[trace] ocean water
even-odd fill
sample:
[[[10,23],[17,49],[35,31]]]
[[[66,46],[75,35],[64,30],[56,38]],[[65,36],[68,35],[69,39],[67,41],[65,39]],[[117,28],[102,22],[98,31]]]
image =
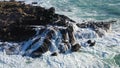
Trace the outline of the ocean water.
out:
[[[42,57],[38,58],[23,57],[20,55],[7,55],[6,56],[5,51],[0,51],[0,68],[120,68],[120,7],[120,0],[25,0],[25,3],[29,4],[34,1],[36,1],[39,3],[36,5],[40,6],[39,5],[44,7],[46,8],[55,7],[56,11],[56,13],[65,15],[76,21],[77,23],[81,23],[83,20],[88,21],[101,21],[116,20],[117,22],[112,25],[112,29],[110,32],[106,33],[104,37],[101,38],[96,36],[93,32],[87,29],[80,29],[76,27],[74,28],[78,31],[82,31],[82,33],[87,35],[88,34],[90,36],[82,36],[85,38],[81,39],[77,37],[77,42],[81,44],[87,40],[89,39],[97,41],[96,42],[96,46],[92,47],[82,47],[79,52],[64,54],[59,54],[58,56],[52,57],[48,54],[50,54],[50,52],[45,53]],[[77,35],[81,35],[80,34],[76,32],[75,34]],[[12,44],[14,43],[9,43]]]
[[[120,1],[118,0],[113,0],[115,1],[111,0],[53,0],[55,1],[51,0],[39,0],[39,4],[41,4],[46,7],[53,7],[51,6],[55,7],[60,14],[63,13],[63,14],[68,13],[68,15],[77,17],[82,18],[94,18],[99,20],[103,19],[101,20],[112,18],[119,18],[120,16],[120,11],[119,13],[120,9],[119,7],[120,5]]]

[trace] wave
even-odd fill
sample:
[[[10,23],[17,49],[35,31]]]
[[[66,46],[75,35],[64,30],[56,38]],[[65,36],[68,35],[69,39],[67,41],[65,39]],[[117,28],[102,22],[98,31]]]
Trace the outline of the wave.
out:
[[[120,49],[120,30],[119,25],[120,27],[119,21],[120,23],[119,16],[119,11],[120,9],[117,7],[120,5],[108,5],[111,4],[115,4],[119,2],[119,0],[113,0],[115,1],[109,0],[108,1],[104,0],[100,1],[96,0],[74,0],[51,0],[34,0],[36,1],[39,3],[37,4],[47,8],[51,7],[55,7],[57,11],[56,13],[62,14],[66,15],[80,23],[84,20],[86,21],[93,20],[91,21],[102,20],[109,20],[113,19],[117,20],[117,23],[113,24],[113,26],[111,32],[107,33],[101,38],[97,36],[95,32],[89,29],[80,29],[76,27],[75,26],[76,31],[75,32],[76,36],[76,40],[79,44],[83,45],[88,39],[95,40],[96,42],[96,46],[92,47],[82,47],[79,52],[68,53],[64,54],[59,54],[58,56],[52,57],[50,56],[51,52],[49,51],[45,53],[40,57],[35,59],[27,56],[24,57],[22,56],[25,52],[27,48],[27,45],[31,45],[34,40],[38,39],[39,36],[35,36],[35,37],[23,42],[23,43],[6,42],[4,43],[8,45],[4,47],[7,49],[12,46],[12,45],[17,46],[15,50],[16,51],[11,52],[7,51],[8,53],[9,54],[16,54],[18,55],[6,55],[6,51],[1,48],[0,49],[0,67],[3,68],[29,68],[33,67],[37,68],[41,67],[48,68],[64,68],[68,67],[69,68],[77,68],[75,67],[82,68],[86,68],[84,67],[91,68],[93,67],[98,68],[119,68],[120,66],[120,62],[119,64],[120,58],[119,59]],[[45,38],[41,38],[39,42],[35,44],[33,45],[34,49],[36,49],[36,46],[40,43],[41,43],[40,41],[44,39]],[[26,0],[26,3],[31,3],[33,0]],[[23,45],[23,48],[21,48],[20,49],[20,45]],[[46,34],[40,34],[43,36]],[[1,42],[0,42],[1,45],[3,43]],[[31,48],[30,51],[32,52]],[[29,53],[29,49],[28,52],[26,53]],[[21,51],[19,50],[21,49]],[[82,33],[79,33],[80,32]]]

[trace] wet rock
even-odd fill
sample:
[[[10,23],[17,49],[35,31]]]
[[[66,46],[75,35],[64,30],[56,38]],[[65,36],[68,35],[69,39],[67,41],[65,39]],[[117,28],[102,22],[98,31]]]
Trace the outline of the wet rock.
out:
[[[75,42],[74,31],[73,26],[68,26],[67,31],[68,31],[69,41],[71,44],[72,46]]]
[[[55,52],[51,54],[51,56],[55,56],[59,55]]]
[[[47,36],[44,40],[42,45],[40,45],[40,47],[34,51],[32,52],[32,56],[33,54],[36,55],[33,53],[37,53],[39,55],[40,54],[41,55],[46,52],[49,51],[50,45],[51,45],[51,41],[50,41],[53,36],[54,31],[52,30],[48,32],[47,35]]]
[[[41,51],[39,52],[44,53],[49,50],[50,44],[50,43],[49,39],[45,39],[41,47],[37,49],[39,50],[37,51]]]
[[[90,47],[95,46],[96,42],[95,41],[93,42],[90,40],[88,40],[87,43],[88,43]]]
[[[40,6],[34,6],[27,4],[19,2],[15,2],[11,1],[13,2],[0,2],[0,6],[3,5],[5,6],[0,7],[0,39],[6,41],[24,41],[24,40],[29,38],[33,36],[35,34],[35,30],[32,29],[34,28],[30,28],[31,24],[32,26],[35,25],[40,25],[44,26],[49,25],[67,26],[68,24],[68,22],[76,22],[72,20],[71,19],[64,15],[60,15],[55,13],[55,9],[56,8],[52,7],[48,9],[44,8]],[[20,27],[23,26],[25,27]],[[15,35],[17,36],[14,36]]]
[[[104,34],[103,31],[104,33],[104,29],[107,33],[110,29],[111,31],[111,24],[114,24],[112,23],[117,22],[113,20],[111,21],[106,21],[102,22],[101,20],[101,22],[97,22],[91,21],[80,24],[79,23],[77,24],[76,25],[81,28],[90,28],[96,32],[101,38]],[[102,31],[101,32],[101,30],[102,30]]]
[[[52,30],[48,32],[47,37],[48,39],[52,39],[53,38],[55,34],[54,30]]]
[[[90,44],[93,42],[90,40],[88,40],[87,43]]]
[[[74,52],[78,51],[81,47],[78,43],[76,44],[71,47],[71,51]]]
[[[4,6],[2,1],[1,3],[0,1],[0,39],[1,41],[22,42],[23,44],[23,48],[22,49],[22,44],[20,45],[23,56],[39,57],[40,56],[51,49],[53,49],[54,52],[50,55],[53,56],[57,56],[57,52],[64,53],[65,53],[70,50],[73,52],[79,51],[78,50],[82,47],[77,43],[76,45],[75,42],[76,40],[74,34],[75,33],[74,31],[73,22],[75,25],[75,21],[64,15],[62,15],[55,13],[55,8],[53,7],[47,9],[40,6],[32,6],[32,5],[19,2],[4,2]],[[116,22],[115,21],[103,22],[97,22],[89,21],[91,22],[87,22],[80,24],[76,24],[78,27],[83,28],[90,28],[93,30],[101,37],[104,35],[103,31],[101,31],[101,29],[107,31],[110,29],[111,25],[112,22]],[[86,42],[90,45],[88,46],[95,46],[95,42],[93,42],[90,40],[89,40]],[[17,48],[12,48],[8,49],[8,52],[11,51],[9,54],[15,52],[11,52]],[[59,28],[54,28],[57,26]],[[61,35],[59,36],[57,35]],[[40,27],[37,27],[38,26]],[[62,35],[62,38],[61,36]],[[24,44],[25,42],[25,45]],[[29,46],[26,46],[27,45]],[[25,49],[24,47],[25,46]],[[55,50],[57,51],[54,51]]]
[[[93,42],[89,45],[90,47],[95,46],[96,41],[95,43],[95,41]]]
[[[37,52],[33,52],[30,56],[33,58],[39,57],[43,54],[39,51],[35,51]]]
[[[76,25],[81,28],[93,28],[98,27],[104,29],[109,29],[111,24],[112,24],[117,21],[107,21],[101,22],[103,21],[99,22],[90,21],[88,22],[87,22],[80,24],[79,23],[77,24]],[[107,26],[107,27],[106,28],[106,26]]]
[[[33,47],[35,43],[39,42],[41,38],[39,38],[35,39],[32,43],[33,44],[30,44],[28,48],[25,50],[27,51],[32,48],[32,45]]]
[[[48,51],[50,47],[50,43],[49,39],[45,39],[43,42],[43,44],[37,49],[31,53],[32,56],[36,56],[36,57],[40,56],[44,53]]]
[[[68,34],[67,30],[65,29],[60,29],[60,31],[62,35],[62,41],[64,41],[68,40],[67,34]]]

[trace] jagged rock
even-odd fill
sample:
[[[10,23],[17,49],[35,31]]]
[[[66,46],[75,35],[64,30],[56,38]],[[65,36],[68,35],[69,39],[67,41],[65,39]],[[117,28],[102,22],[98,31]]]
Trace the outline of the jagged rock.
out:
[[[40,51],[40,56],[44,53],[50,50],[50,48],[52,45],[50,40],[54,37],[54,32],[55,34],[54,30],[49,30],[51,31],[47,30],[49,31],[46,36],[46,37],[43,42],[43,43],[39,48],[32,52],[32,55],[35,56],[35,54],[33,54],[38,52],[39,53]]]
[[[111,30],[111,24],[112,24],[117,21],[111,20],[113,21],[100,22],[94,22],[92,21],[84,23],[78,24],[80,23],[76,24],[76,25],[81,28],[91,28],[93,30],[101,37],[104,35],[104,31],[109,32],[107,31]],[[101,30],[102,30],[102,31],[101,32]]]
[[[50,47],[50,43],[49,39],[44,39],[43,44],[37,49],[30,54],[35,57],[36,55],[36,57],[40,56],[44,53],[48,51]]]
[[[66,26],[67,26],[69,21],[72,22],[76,22],[72,20],[66,16],[57,14],[55,13],[55,9],[56,8],[52,7],[48,9],[46,9],[42,7],[38,6],[34,6],[27,4],[19,2],[13,1],[15,2],[11,1],[13,2],[0,2],[0,7],[1,5],[0,10],[0,39],[6,41],[24,41],[24,40],[29,38],[33,36],[34,34],[35,36],[35,30],[32,30],[34,29],[29,27],[32,25],[40,25],[44,26],[49,25]],[[23,27],[20,26],[25,26]],[[17,36],[14,36],[15,35]],[[28,38],[25,38],[26,37]]]
[[[67,32],[68,30],[69,41],[71,44],[72,46],[75,42],[74,31],[74,30],[72,25],[70,25],[69,27],[68,25]]]
[[[17,42],[21,42],[22,43],[20,47],[21,54],[24,56],[38,57],[42,55],[44,53],[48,51],[51,51],[52,53],[51,56],[57,56],[57,54],[60,50],[60,53],[67,53],[65,52],[72,50],[70,51],[74,52],[78,51],[81,47],[78,43],[76,45],[75,43],[76,41],[74,29],[73,25],[75,24],[79,27],[82,28],[90,28],[96,32],[100,36],[105,35],[99,30],[102,29],[106,31],[110,30],[111,24],[109,24],[115,21],[105,22],[90,22],[79,24],[77,24],[71,19],[64,15],[56,14],[55,12],[55,8],[53,7],[46,9],[40,6],[34,6],[27,4],[14,1],[16,2],[4,2],[4,6],[2,1],[1,3],[0,1],[0,40],[5,41]],[[88,41],[90,47],[95,45],[95,42]],[[15,48],[11,48],[7,51],[14,51]],[[52,52],[50,49],[57,50]],[[37,27],[38,26],[40,27]]]

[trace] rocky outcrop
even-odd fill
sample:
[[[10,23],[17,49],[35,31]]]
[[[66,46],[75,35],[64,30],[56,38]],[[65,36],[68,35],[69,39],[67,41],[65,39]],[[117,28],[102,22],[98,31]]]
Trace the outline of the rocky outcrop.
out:
[[[44,7],[37,6],[33,6],[28,4],[26,5],[25,3],[17,2],[0,2],[0,7],[1,5],[0,10],[0,39],[6,41],[25,41],[23,40],[28,39],[27,36],[30,37],[34,35],[35,35],[35,31],[32,27],[31,29],[31,26],[35,25],[33,26],[38,25],[36,26],[40,25],[44,26],[49,25],[66,26],[67,26],[69,21],[72,22],[76,22],[72,20],[66,16],[57,14],[55,12],[55,8],[52,7],[48,9],[42,8]],[[19,36],[20,35],[22,36]],[[17,38],[18,37],[20,38]]]
[[[93,30],[101,37],[105,34],[102,33],[104,32],[100,30],[104,30],[106,32],[110,31],[112,26],[111,25],[115,22],[117,21],[113,20],[110,20],[112,21],[102,21],[98,22],[90,21],[82,23],[81,24],[77,23],[76,25],[81,28],[89,28]]]
[[[77,23],[68,17],[64,15],[56,14],[55,12],[55,8],[53,7],[47,9],[40,6],[34,6],[27,4],[23,3],[25,2],[20,2],[12,1],[10,2],[0,2],[0,41],[5,42],[5,41],[9,42],[14,42],[19,43],[20,41],[21,45],[19,46],[18,46],[20,51],[16,54],[20,54],[24,56],[38,57],[47,52],[47,51],[51,51],[52,52],[51,56],[57,56],[59,52],[60,53],[66,53],[70,51],[75,52],[80,50],[81,46],[79,43],[76,43],[75,33],[74,24],[76,27],[76,25],[82,29],[83,28],[90,28],[97,33],[100,36],[104,35],[100,31],[99,29],[102,29],[106,31],[107,31],[110,29],[111,25],[111,23],[115,21],[104,22],[91,22],[83,23],[81,24]],[[10,52],[8,53],[6,54],[10,54],[11,51],[13,55],[14,48],[15,50],[17,46],[13,47],[8,48],[6,52]],[[95,44],[95,42],[88,41],[89,46],[94,46]],[[1,47],[5,48],[4,47],[4,46],[0,46]],[[4,45],[6,45],[5,43]]]

